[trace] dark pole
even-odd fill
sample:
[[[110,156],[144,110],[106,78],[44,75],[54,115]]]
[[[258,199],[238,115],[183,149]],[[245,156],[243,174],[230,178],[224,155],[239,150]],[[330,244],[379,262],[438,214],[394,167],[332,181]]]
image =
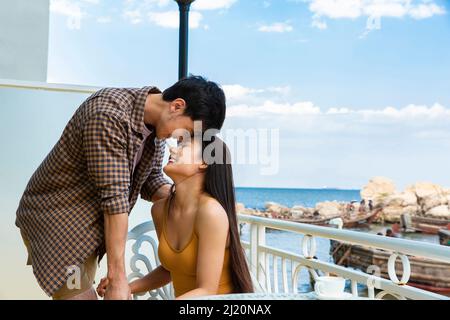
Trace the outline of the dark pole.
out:
[[[189,22],[189,11],[191,3],[196,0],[174,0],[179,4],[180,17],[179,40],[179,79],[183,79],[183,78],[187,77],[188,69],[188,44]]]

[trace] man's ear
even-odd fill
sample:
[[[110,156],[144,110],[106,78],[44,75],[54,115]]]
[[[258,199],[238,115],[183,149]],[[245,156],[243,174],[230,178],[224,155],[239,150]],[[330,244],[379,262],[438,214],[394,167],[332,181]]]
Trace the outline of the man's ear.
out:
[[[206,171],[206,170],[208,167],[208,165],[207,164],[203,162],[200,166],[199,164],[199,169],[201,172]]]
[[[183,114],[186,108],[186,104],[185,100],[181,98],[178,98],[176,99],[170,103],[170,113]]]

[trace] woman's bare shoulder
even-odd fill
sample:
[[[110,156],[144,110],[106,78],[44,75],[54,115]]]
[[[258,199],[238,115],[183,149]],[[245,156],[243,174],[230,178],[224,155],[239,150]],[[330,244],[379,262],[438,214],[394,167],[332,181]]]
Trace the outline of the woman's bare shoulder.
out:
[[[221,229],[228,230],[229,221],[227,213],[221,204],[215,199],[210,196],[206,195],[201,197],[198,210],[196,221],[196,225],[200,228],[204,227],[210,230],[218,228]]]
[[[152,219],[154,223],[156,228],[159,229],[160,224],[162,220],[166,204],[167,199],[160,199],[162,200],[155,201],[152,206],[151,209],[151,211]]]

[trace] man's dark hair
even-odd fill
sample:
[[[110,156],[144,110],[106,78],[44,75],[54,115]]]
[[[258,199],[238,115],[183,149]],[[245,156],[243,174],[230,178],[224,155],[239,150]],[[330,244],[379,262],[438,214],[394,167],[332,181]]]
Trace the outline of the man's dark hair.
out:
[[[203,124],[203,130],[211,129],[212,128],[220,130],[225,119],[226,109],[226,100],[224,92],[219,85],[200,76],[194,76],[192,75],[179,81],[170,87],[163,91],[162,95],[163,101],[170,102],[178,98],[184,99],[186,103],[185,115],[189,116],[193,121],[200,120]]]

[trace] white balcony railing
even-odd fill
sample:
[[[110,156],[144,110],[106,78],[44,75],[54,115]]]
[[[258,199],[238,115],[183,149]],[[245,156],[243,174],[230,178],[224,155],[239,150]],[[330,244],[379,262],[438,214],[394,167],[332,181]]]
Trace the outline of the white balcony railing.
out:
[[[409,240],[384,237],[366,233],[311,225],[245,215],[239,215],[240,223],[250,224],[250,241],[243,241],[243,245],[246,249],[251,271],[262,289],[269,293],[297,293],[300,270],[306,269],[313,281],[320,273],[328,274],[333,273],[350,281],[352,294],[356,297],[359,295],[358,284],[367,286],[367,297],[379,299],[389,296],[399,299],[449,299],[448,297],[407,285],[409,278],[409,261],[407,255],[417,256],[450,263],[450,248],[441,245]],[[385,279],[378,276],[341,266],[314,258],[316,249],[316,237],[337,240],[348,243],[362,245],[385,250],[392,251],[388,266],[390,279]],[[129,234],[129,241],[133,242],[132,249],[133,254],[130,260],[131,272],[129,276],[130,280],[140,277],[154,269],[160,263],[157,254],[157,239],[149,234],[154,229],[152,221],[136,226]],[[266,245],[266,232],[268,228],[298,233],[304,235],[302,243],[298,243],[299,254]],[[169,285],[161,289],[150,292],[150,299],[173,299],[173,288]],[[395,259],[400,256],[403,266],[402,279],[398,280],[395,268]],[[153,252],[141,252],[141,245],[146,242],[151,245]],[[142,271],[138,263],[143,262],[147,270]]]

